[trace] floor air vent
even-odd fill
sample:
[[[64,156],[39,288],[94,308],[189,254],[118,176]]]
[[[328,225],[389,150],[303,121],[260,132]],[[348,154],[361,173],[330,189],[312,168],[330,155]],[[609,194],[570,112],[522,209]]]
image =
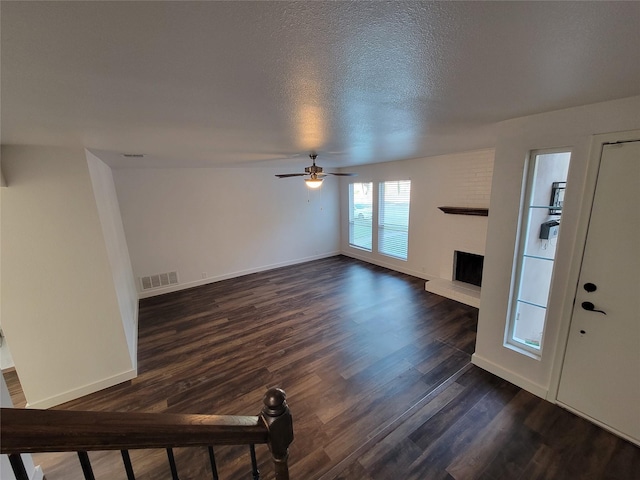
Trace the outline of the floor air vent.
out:
[[[172,285],[178,284],[178,279],[177,272],[174,271],[155,275],[140,277],[141,284],[142,290],[146,290],[151,289]]]

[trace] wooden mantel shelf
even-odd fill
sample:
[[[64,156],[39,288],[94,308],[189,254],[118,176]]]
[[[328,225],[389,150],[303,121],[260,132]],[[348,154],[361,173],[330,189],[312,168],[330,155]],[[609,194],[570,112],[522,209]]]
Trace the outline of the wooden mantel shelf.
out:
[[[460,207],[440,206],[442,207],[438,207],[440,210],[447,214],[465,215],[480,216],[488,216],[488,208]]]

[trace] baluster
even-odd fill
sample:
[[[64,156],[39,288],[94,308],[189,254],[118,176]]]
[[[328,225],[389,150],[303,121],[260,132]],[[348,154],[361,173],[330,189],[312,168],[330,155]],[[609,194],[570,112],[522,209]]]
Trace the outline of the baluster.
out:
[[[209,446],[208,449],[210,461],[212,472],[213,480],[219,480],[217,469],[214,452],[213,447]]]
[[[176,463],[175,460],[172,449],[171,448],[167,448],[166,450],[170,466],[172,477],[173,480],[179,480]]]
[[[84,474],[85,480],[95,480],[95,479],[90,462],[88,454],[86,451],[79,451],[77,452],[81,465]]]
[[[286,394],[282,389],[276,388],[271,388],[266,393],[263,400],[264,406],[260,415],[269,431],[269,437],[268,446],[271,452],[275,470],[275,476],[276,480],[289,480],[288,463],[288,448],[294,438],[293,433],[292,416],[286,401]]]
[[[135,477],[130,457],[128,450],[121,450],[121,453],[124,465],[128,480],[135,480]]]
[[[251,458],[252,470],[253,480],[260,480],[260,473],[258,469],[257,461],[256,457],[255,446],[254,444],[250,444],[250,454]]]
[[[9,454],[9,460],[13,470],[16,480],[30,480],[20,454]]]

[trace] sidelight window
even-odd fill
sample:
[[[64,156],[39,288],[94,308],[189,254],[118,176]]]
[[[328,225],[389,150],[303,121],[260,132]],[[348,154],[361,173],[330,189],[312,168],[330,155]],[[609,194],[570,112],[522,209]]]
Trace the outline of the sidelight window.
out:
[[[548,299],[551,290],[557,242],[559,234],[564,203],[564,194],[571,155],[571,151],[532,152],[523,188],[525,192],[521,209],[518,246],[518,254],[514,263],[514,271],[509,319],[506,335],[506,343],[538,355],[542,347],[543,334],[546,321]]]

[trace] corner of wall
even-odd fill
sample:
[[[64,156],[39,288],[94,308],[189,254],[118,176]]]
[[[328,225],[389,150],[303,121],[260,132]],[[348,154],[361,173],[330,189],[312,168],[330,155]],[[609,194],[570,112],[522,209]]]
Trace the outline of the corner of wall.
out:
[[[138,295],[123,227],[122,220],[111,168],[91,152],[85,149],[85,153],[98,214],[100,221],[119,309],[133,367],[137,364],[137,329],[138,307]]]
[[[471,360],[473,364],[523,389],[528,391],[541,398],[546,399],[547,395],[547,388],[534,382],[533,382],[517,373],[493,362],[475,353],[474,353]]]
[[[587,168],[593,135],[603,132],[622,132],[640,128],[638,109],[640,105],[640,96],[538,114],[506,121],[499,124],[487,239],[486,257],[474,363],[526,389],[551,401],[557,384],[563,359],[569,320],[567,315],[572,305],[576,274],[580,261],[576,253],[580,250],[584,232],[578,228],[580,207],[585,203],[585,182],[587,178]],[[516,353],[503,346],[509,303],[522,191],[522,180],[527,158],[532,150],[552,149],[561,147],[571,148],[572,155],[567,184],[566,208],[563,212],[563,227],[558,243],[558,259],[554,268],[553,288],[549,298],[549,313],[544,335],[544,347],[541,358],[533,359]]]
[[[26,408],[37,409],[47,409],[64,403],[96,392],[127,381],[136,378],[138,372],[134,369],[122,373],[105,378],[95,382],[86,384],[70,390],[37,401],[32,403],[27,403]]]
[[[2,325],[11,342],[11,351],[27,400],[33,404],[70,399],[68,392],[82,394],[93,388],[103,388],[128,377],[130,371],[135,373],[122,324],[105,242],[93,194],[86,158],[81,148],[8,146],[2,148],[4,172],[12,185],[2,191]]]

